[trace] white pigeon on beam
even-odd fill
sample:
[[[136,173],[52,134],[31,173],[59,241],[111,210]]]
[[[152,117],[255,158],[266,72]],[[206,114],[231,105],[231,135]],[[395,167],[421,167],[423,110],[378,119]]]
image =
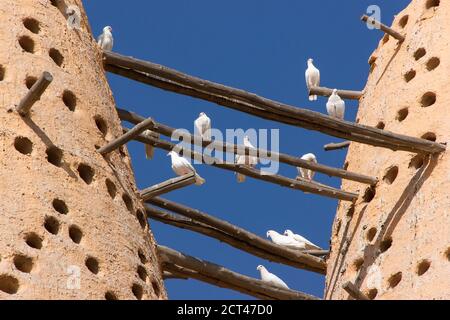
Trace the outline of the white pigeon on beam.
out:
[[[264,266],[260,265],[257,268],[258,271],[260,271],[261,279],[262,281],[267,283],[273,286],[289,290],[289,288],[286,283],[277,276],[269,272]]]
[[[196,183],[194,184],[198,185],[202,185],[206,182],[203,178],[199,176],[194,168],[187,159],[178,155],[176,152],[172,151],[168,153],[168,156],[171,156],[172,168],[175,173],[179,176],[182,176],[191,173],[195,173]]]
[[[106,26],[105,28],[104,26],[103,32],[98,38],[98,44],[101,48],[102,50],[107,51],[112,51],[113,45],[114,45],[114,41],[112,33],[112,27],[108,26]]]
[[[194,125],[196,129],[198,134],[202,137],[202,139],[207,141],[211,141],[211,119],[203,112],[201,112],[198,118],[194,121]]]
[[[344,119],[345,111],[345,101],[341,99],[341,98],[337,93],[337,89],[334,89],[331,96],[330,96],[326,105],[327,111],[330,116],[333,117],[343,120]]]
[[[254,167],[256,166],[258,162],[258,158],[254,156],[248,155],[238,155],[240,154],[236,155],[235,160],[236,164],[242,165],[246,165],[250,167]],[[248,136],[245,136],[243,141],[245,141],[243,143],[246,148],[252,149],[256,149],[252,144]],[[246,181],[246,176],[240,173],[236,173],[236,175],[238,183],[242,183]]]
[[[306,249],[305,245],[300,243],[294,239],[288,236],[279,234],[278,232],[271,230],[270,229],[267,233],[267,237],[271,239],[273,243],[282,246],[292,249],[298,249],[302,250]]]
[[[298,172],[301,177],[310,181],[312,181],[315,175],[315,172],[311,170],[303,168],[298,167]],[[311,153],[309,153],[302,156],[301,159],[310,162],[318,164],[316,163],[318,163],[317,159],[315,155]]]
[[[305,249],[309,250],[314,249],[321,250],[321,248],[302,236],[297,234],[295,234],[290,230],[286,230],[284,233],[284,235],[288,237],[302,245]]]
[[[309,58],[307,62],[308,67],[305,73],[306,81],[307,88],[309,89],[313,87],[317,87],[320,86],[320,73],[319,69],[316,68],[313,63],[313,59]],[[309,98],[310,101],[314,101],[318,99],[318,95],[310,95]]]
[[[145,149],[146,159],[153,159],[154,153],[154,148],[153,146],[149,144],[145,144]],[[149,130],[145,130],[142,134],[143,136],[151,138],[159,138],[159,134],[155,132],[153,132]]]

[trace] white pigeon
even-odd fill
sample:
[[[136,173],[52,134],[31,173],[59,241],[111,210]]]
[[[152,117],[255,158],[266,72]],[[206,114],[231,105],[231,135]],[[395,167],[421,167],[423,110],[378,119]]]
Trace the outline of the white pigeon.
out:
[[[67,20],[67,25],[69,29],[74,29],[81,30],[81,13],[79,8],[75,5],[69,5],[66,10]]]
[[[302,235],[295,234],[290,230],[286,230],[284,233],[284,235],[296,241],[304,247],[304,249],[310,250],[312,249],[316,249],[321,250],[321,248],[313,243],[307,239],[301,236]]]
[[[205,180],[197,174],[196,170],[194,168],[187,159],[178,155],[176,152],[172,151],[168,153],[168,156],[171,156],[172,168],[175,173],[179,176],[182,176],[193,172],[195,173],[196,181],[196,185],[201,185],[205,183]]]
[[[306,81],[307,88],[309,89],[313,87],[317,87],[320,86],[320,71],[313,64],[313,59],[309,58],[307,63],[308,67],[305,73]],[[310,95],[309,98],[310,101],[314,101],[318,99],[317,95]]]
[[[307,169],[298,167],[298,172],[301,177],[308,180],[312,181],[314,177],[315,173],[314,171]],[[315,155],[311,153],[309,153],[304,155],[300,158],[303,160],[315,163],[318,163]]]
[[[286,283],[277,276],[269,272],[264,266],[260,265],[257,268],[258,271],[260,271],[262,281],[274,286],[285,289],[289,289],[289,288]]]
[[[331,96],[330,96],[326,105],[327,111],[330,116],[333,117],[340,119],[344,119],[345,111],[345,101],[341,99],[339,95],[337,93],[337,89],[334,89]]]
[[[195,127],[198,133],[202,138],[202,139],[207,141],[211,141],[211,119],[203,112],[201,112],[199,116],[194,122]]]
[[[145,149],[146,159],[153,159],[154,153],[154,148],[153,146],[149,144],[145,144]],[[145,130],[142,134],[144,136],[150,138],[159,138],[160,135],[157,133],[149,130]]]
[[[272,242],[278,245],[286,247],[292,249],[299,249],[303,250],[306,249],[305,245],[288,236],[279,234],[278,232],[271,230],[270,229],[267,233],[267,238],[271,238]]]
[[[258,162],[258,158],[254,156],[248,155],[241,155],[237,154],[235,160],[236,164],[242,165],[246,165],[251,167],[255,167],[256,166]],[[249,137],[245,136],[243,142],[244,140],[244,146],[251,149],[255,149],[255,148],[250,141]],[[246,176],[240,173],[237,173],[236,175],[238,183],[242,183],[246,181]]]
[[[105,51],[112,51],[113,45],[114,45],[114,41],[112,33],[112,27],[108,26],[106,26],[105,28],[104,26],[103,32],[98,38],[98,45]]]

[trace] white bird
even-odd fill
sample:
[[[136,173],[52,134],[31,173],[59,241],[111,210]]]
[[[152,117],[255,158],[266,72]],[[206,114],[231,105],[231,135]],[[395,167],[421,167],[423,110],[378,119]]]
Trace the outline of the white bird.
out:
[[[111,51],[113,47],[114,43],[114,41],[112,33],[112,27],[108,26],[106,26],[105,28],[104,26],[103,32],[98,38],[98,45],[105,51]]]
[[[194,168],[187,159],[178,155],[176,152],[172,151],[168,153],[168,156],[171,156],[172,168],[175,173],[179,176],[182,176],[191,173],[195,173],[196,181],[196,185],[201,185],[205,183],[205,180],[197,174],[196,170]]]
[[[333,117],[340,119],[344,119],[345,111],[345,101],[341,99],[339,95],[337,93],[337,89],[334,89],[331,96],[330,96],[326,105],[327,111],[330,116]]]
[[[279,287],[280,288],[289,289],[289,288],[286,283],[277,276],[269,272],[264,266],[260,265],[257,268],[258,272],[259,270],[261,275],[261,280],[273,286]]]
[[[302,236],[297,234],[295,234],[290,230],[286,230],[284,233],[284,235],[296,241],[300,244],[306,249],[308,250],[312,249],[316,249],[321,250],[321,248]]]
[[[272,242],[278,245],[286,247],[292,249],[299,249],[303,250],[306,249],[305,245],[300,243],[294,239],[288,236],[279,234],[278,232],[271,230],[270,229],[267,233],[267,238],[271,238]]]
[[[312,87],[316,87],[320,86],[320,71],[313,64],[313,59],[309,58],[307,63],[308,67],[305,73],[306,81],[307,88],[309,89]],[[318,99],[317,95],[310,95],[309,98],[310,101],[314,101]]]
[[[74,29],[81,30],[81,13],[79,8],[75,5],[69,5],[66,10],[67,18],[67,25],[69,29]]]
[[[153,146],[149,144],[145,144],[145,149],[146,159],[153,159],[154,153],[154,148]],[[142,134],[144,136],[150,138],[155,138],[159,139],[160,135],[157,133],[149,130],[145,130]]]
[[[242,165],[246,165],[251,167],[255,167],[256,166],[258,162],[258,158],[255,156],[250,155],[252,154],[246,155],[241,155],[237,154],[235,160],[236,164]],[[245,136],[243,142],[244,140],[244,146],[251,149],[255,149],[255,148],[250,141],[249,137]],[[238,183],[242,183],[246,181],[246,176],[240,173],[237,173],[236,175]]]
[[[202,138],[203,140],[210,141],[211,139],[211,119],[203,112],[201,112],[198,118],[194,121],[194,125],[198,133]]]
[[[298,167],[298,172],[301,177],[308,180],[313,180],[315,173],[314,171],[307,169]],[[311,153],[309,153],[304,155],[300,158],[303,160],[315,163],[318,163],[315,155]]]

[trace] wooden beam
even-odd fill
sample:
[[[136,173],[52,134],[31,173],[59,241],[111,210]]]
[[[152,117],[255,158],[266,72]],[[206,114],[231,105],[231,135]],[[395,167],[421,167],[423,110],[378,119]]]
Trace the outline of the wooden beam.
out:
[[[367,296],[358,289],[354,284],[350,282],[346,282],[342,287],[350,296],[357,300],[370,300]]]
[[[346,142],[336,143],[331,143],[324,146],[324,150],[326,151],[330,151],[344,149],[350,148],[349,147],[351,143],[350,141],[344,141]]]
[[[105,146],[97,150],[100,154],[104,155],[111,152],[116,149],[137,137],[146,130],[153,128],[154,124],[153,119],[149,118],[141,122],[118,138],[112,141]]]
[[[53,80],[53,76],[48,72],[45,71],[29,90],[16,107],[16,111],[22,116],[26,116],[29,112],[32,107],[36,102],[40,100],[40,98],[50,84]]]
[[[162,276],[163,278],[163,280],[175,279],[180,280],[187,280],[190,278],[181,275],[177,275],[168,271],[164,271]]]
[[[372,17],[366,16],[368,15],[363,15],[361,18],[362,22],[369,23],[375,26],[382,31],[403,43],[404,39],[405,41],[405,36],[396,31],[384,24],[378,21]]]
[[[163,198],[156,197],[147,201],[147,203],[178,214],[193,220],[194,222],[202,224],[220,231],[222,234],[226,234],[240,241],[242,245],[246,245],[246,248],[250,246],[258,249],[260,254],[263,250],[266,259],[271,259],[275,257],[268,258],[268,254],[279,256],[278,261],[295,267],[322,274],[326,273],[326,264],[322,259],[299,251],[281,247],[248,231],[223,220],[219,219],[200,211]],[[237,244],[236,242],[230,243],[230,245]]]
[[[338,90],[337,94],[343,99],[355,100],[359,100],[362,97],[363,93],[362,91],[339,90]],[[334,89],[323,87],[311,87],[309,90],[309,95],[316,95],[328,97],[331,96],[332,93]]]
[[[445,145],[423,139],[411,137],[334,118],[324,114],[291,106],[261,97],[251,93],[194,77],[163,66],[110,52],[104,52],[105,70],[115,73],[167,90],[214,102],[220,105],[251,114],[312,130],[323,132],[340,138],[387,148],[394,150],[401,150],[418,153],[439,153],[445,151]]]
[[[374,185],[378,182],[377,178],[360,174],[307,161],[285,154],[262,149],[251,149],[241,145],[237,145],[216,140],[212,141],[205,141],[198,136],[185,133],[182,138],[184,142],[190,141],[192,145],[197,145],[210,148],[224,152],[234,152],[234,154],[247,155],[256,150],[256,154],[259,159],[267,159],[271,160],[276,159],[280,162],[296,167],[299,167],[323,173],[330,176],[340,177],[341,178],[367,184]],[[121,120],[131,122],[129,123],[137,124],[145,120],[145,118],[135,113],[118,108],[117,110]],[[155,123],[153,130],[168,137],[172,137],[176,129],[160,123],[156,122]]]
[[[243,174],[250,177],[293,189],[341,200],[346,201],[356,201],[358,194],[344,191],[298,177],[294,179],[287,178],[279,175],[269,175],[259,170],[242,165],[226,163],[219,159],[208,156],[188,149],[180,150],[174,143],[167,141],[146,136],[140,135],[136,138],[137,141],[151,145],[157,148],[169,151],[174,151],[179,153],[183,150],[183,156],[194,159],[205,159],[204,163],[218,168]],[[129,129],[123,128],[125,132]]]
[[[319,298],[300,292],[288,289],[278,288],[260,280],[249,277],[232,271],[222,266],[203,260],[198,259],[193,257],[163,246],[158,246],[158,252],[162,261],[163,269],[172,273],[207,282],[211,284],[230,289],[261,298],[267,299],[286,300],[319,300]]]
[[[193,184],[196,182],[195,173],[190,173],[179,177],[173,178],[140,191],[140,195],[143,201],[147,201],[147,200],[160,195],[168,193],[175,190],[180,189]]]

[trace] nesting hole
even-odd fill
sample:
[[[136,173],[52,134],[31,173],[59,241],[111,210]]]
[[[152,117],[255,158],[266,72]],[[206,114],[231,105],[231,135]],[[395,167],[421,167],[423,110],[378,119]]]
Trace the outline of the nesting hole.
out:
[[[132,287],[132,291],[137,300],[142,300],[143,294],[143,289],[141,285],[135,283]]]
[[[363,201],[369,203],[367,202],[371,202],[374,198],[376,194],[376,192],[375,187],[371,186],[367,188],[363,196]]]
[[[397,272],[399,273],[394,274],[389,277],[388,282],[389,288],[395,288],[401,282],[402,278],[402,272]]]
[[[61,66],[62,66],[63,62],[64,62],[64,58],[60,51],[54,48],[51,48],[49,51],[49,55],[51,59],[55,62],[56,65]]]
[[[75,111],[77,101],[76,97],[74,93],[68,90],[65,90],[63,93],[63,101],[66,107],[71,111]]]
[[[404,108],[398,111],[396,116],[396,120],[400,122],[404,121],[408,116],[409,115],[409,111],[408,108]]]
[[[147,278],[148,276],[147,272],[143,266],[138,266],[137,271],[139,277],[142,281],[147,282]]]
[[[346,170],[347,170],[349,166],[349,162],[347,160],[344,164],[343,169]]]
[[[0,291],[12,295],[17,293],[19,288],[19,283],[17,279],[11,276],[5,275],[0,275]]]
[[[94,274],[98,274],[99,270],[99,264],[98,260],[92,257],[88,257],[85,262],[85,264],[89,271]]]
[[[152,282],[152,287],[155,294],[155,295],[159,297],[161,292],[160,288],[158,284],[154,279]]]
[[[424,107],[429,107],[435,104],[437,99],[436,96],[436,94],[432,92],[428,92],[424,94],[421,99],[421,106]]]
[[[128,210],[131,212],[133,211],[133,205],[132,200],[128,194],[123,194],[122,197],[122,199]]]
[[[377,229],[374,227],[370,229],[369,229],[366,234],[366,239],[370,242],[372,242],[374,239],[377,233]]]
[[[416,271],[416,273],[420,276],[424,275],[429,269],[431,265],[431,262],[428,260],[422,260],[418,265]]]
[[[347,211],[346,215],[347,215],[348,218],[352,218],[354,216],[355,210],[355,204],[351,204],[351,205]]]
[[[387,251],[392,247],[393,239],[391,237],[384,239],[380,244],[380,251],[381,253],[385,253]]]
[[[38,21],[36,19],[32,18],[25,18],[23,21],[23,23],[24,27],[30,31],[35,34],[38,34],[40,31],[40,25]]]
[[[78,167],[78,171],[79,175],[84,182],[89,185],[90,184],[93,182],[94,174],[95,174],[93,169],[89,166],[85,164],[80,164]]]
[[[146,216],[144,212],[140,210],[138,210],[136,214],[138,220],[142,228],[145,229],[147,225],[147,221]]]
[[[416,71],[412,69],[410,70],[409,71],[405,73],[404,78],[407,83],[414,79],[416,76]]]
[[[449,262],[450,260],[450,249],[449,247],[445,253],[445,256]]]
[[[415,51],[414,55],[413,55],[416,61],[419,60],[426,55],[426,51],[425,48],[420,48]]]
[[[60,224],[58,220],[55,218],[50,216],[45,218],[44,227],[48,232],[54,235],[58,234],[60,226]]]
[[[383,38],[382,39],[382,43],[385,44],[389,41],[390,38],[388,34],[385,34]]]
[[[37,82],[37,78],[33,76],[28,76],[25,80],[25,84],[28,89],[31,89],[33,85]]]
[[[399,21],[399,25],[401,28],[405,28],[408,22],[409,18],[409,16],[407,15],[403,16]]]
[[[30,233],[25,236],[25,241],[28,246],[34,249],[40,250],[42,247],[42,238],[35,233]]]
[[[411,160],[409,164],[409,168],[419,169],[424,165],[425,159],[423,155],[417,154],[419,155],[414,156]]]
[[[108,129],[107,125],[105,120],[99,116],[96,116],[95,119],[95,123],[98,129],[101,133],[104,138],[107,135]]]
[[[434,7],[438,7],[440,4],[440,0],[428,0],[426,3],[426,9],[430,9]]]
[[[138,255],[140,260],[142,264],[146,264],[148,261],[146,257],[142,251],[142,250],[139,249],[138,251]]]
[[[65,215],[69,212],[69,210],[66,204],[63,200],[58,199],[54,199],[52,203],[54,209],[59,213]]]
[[[353,267],[355,271],[357,271],[361,270],[362,267],[364,263],[364,258],[361,257],[361,258],[356,259],[353,263]]]
[[[47,157],[47,161],[53,165],[57,167],[61,167],[62,165],[63,151],[58,148],[54,146],[50,147],[46,150]]]
[[[436,134],[432,132],[428,132],[426,133],[420,138],[424,139],[434,142],[437,140]]]
[[[383,130],[385,127],[385,123],[381,121],[377,123],[376,128]]]
[[[16,257],[15,255],[13,262],[16,269],[24,273],[30,273],[32,270],[34,265],[33,260],[32,258],[22,255],[17,255]]]
[[[23,36],[19,38],[19,44],[21,47],[25,52],[34,53],[35,49],[35,44],[33,39],[27,36]]]
[[[113,301],[114,300],[118,300],[117,296],[113,293],[113,292],[109,291],[105,293],[105,300]]]
[[[375,288],[371,289],[367,292],[367,295],[370,300],[374,300],[377,296],[378,294],[378,290]]]
[[[69,227],[69,236],[74,243],[79,244],[80,244],[83,237],[83,234],[81,230],[78,226],[73,225]]]
[[[440,59],[436,57],[431,57],[426,64],[426,67],[428,71],[431,71],[437,68],[440,64]]]
[[[17,137],[16,139],[15,137],[14,145],[15,149],[22,154],[26,155],[30,155],[32,152],[33,148],[33,144],[28,138],[24,137]]]
[[[105,183],[107,188],[108,193],[113,200],[115,198],[117,193],[117,189],[115,185],[110,179],[106,179]]]
[[[5,76],[5,69],[1,64],[0,66],[0,81],[3,81]]]
[[[389,168],[386,173],[384,177],[383,176],[383,181],[389,185],[390,185],[395,181],[397,177],[399,172],[399,168],[396,166]]]

